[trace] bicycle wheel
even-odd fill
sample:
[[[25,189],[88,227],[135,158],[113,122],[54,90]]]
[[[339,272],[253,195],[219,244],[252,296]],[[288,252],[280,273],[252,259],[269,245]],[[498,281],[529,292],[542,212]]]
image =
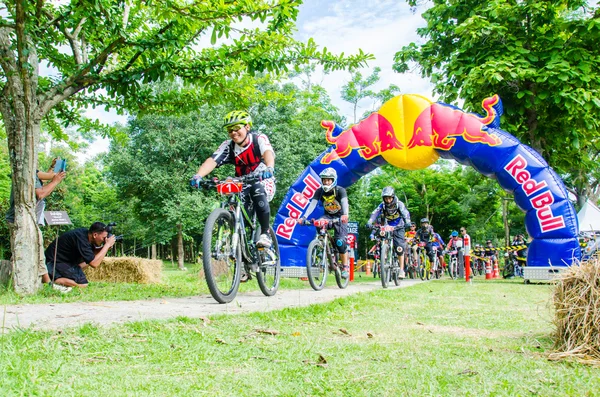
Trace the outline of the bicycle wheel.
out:
[[[327,256],[324,251],[324,247],[321,241],[315,238],[308,246],[306,262],[307,270],[307,277],[311,286],[314,290],[319,291],[323,289],[325,285],[327,276],[327,272],[329,265]]]
[[[425,280],[425,271],[426,261],[425,256],[421,251],[418,256],[418,274],[421,280]]]
[[[241,243],[239,243],[235,252],[233,252],[232,242],[235,231],[234,220],[231,213],[223,209],[219,208],[214,210],[206,220],[203,239],[203,267],[206,281],[212,297],[220,303],[227,303],[232,301],[236,297],[240,282],[242,261],[241,258]]]
[[[272,228],[270,228],[269,231],[272,242],[272,245],[270,249],[259,249],[259,255],[260,261],[259,266],[259,270],[256,275],[259,286],[265,296],[273,296],[277,291],[279,286],[281,269],[280,264],[280,256],[277,238]]]
[[[395,285],[398,286],[399,286],[400,282],[400,278],[399,277],[400,271],[399,262],[397,258],[398,257],[393,256],[395,265],[393,266],[391,274],[391,278]]]
[[[513,262],[509,260],[509,261],[506,262],[505,265],[502,270],[502,275],[504,279],[514,277],[515,273],[514,270],[514,266]]]
[[[336,282],[338,286],[340,289],[344,289],[348,286],[350,277],[343,278],[341,273],[343,264],[342,266],[339,262],[339,254],[336,253],[334,257],[336,262],[335,267],[335,276]]]
[[[381,247],[381,270],[380,268],[381,275],[381,280],[383,288],[387,288],[389,283],[390,278],[391,264],[391,256],[389,250],[390,245],[387,241],[383,241]]]
[[[436,255],[435,259],[434,268],[434,275],[436,279],[441,279],[443,275],[443,268],[441,262],[440,262],[438,257]]]
[[[426,280],[430,280],[431,278],[431,263],[428,255],[425,255],[425,276]]]
[[[458,277],[458,261],[456,257],[455,256],[451,259],[450,264],[451,268],[450,269],[451,278],[453,279],[457,279]]]

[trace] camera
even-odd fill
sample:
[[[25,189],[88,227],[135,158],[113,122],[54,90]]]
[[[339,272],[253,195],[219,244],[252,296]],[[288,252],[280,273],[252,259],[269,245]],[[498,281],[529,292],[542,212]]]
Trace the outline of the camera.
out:
[[[113,228],[117,225],[115,222],[111,222],[106,226],[105,230],[108,233],[107,238],[113,236]],[[123,239],[123,235],[117,235],[119,236],[115,236],[115,241],[122,241]]]

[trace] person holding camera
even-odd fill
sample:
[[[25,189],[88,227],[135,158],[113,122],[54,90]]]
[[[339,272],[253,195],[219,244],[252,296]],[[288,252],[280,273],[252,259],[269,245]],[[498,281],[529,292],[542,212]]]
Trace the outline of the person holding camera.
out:
[[[91,225],[89,229],[83,228],[78,228],[67,232],[58,237],[58,240],[51,243],[45,251],[46,263],[47,269],[50,277],[54,283],[68,287],[78,287],[82,288],[88,286],[88,281],[83,271],[87,267],[97,268],[101,263],[108,251],[115,243],[116,237],[109,233],[108,227],[103,222],[96,222]]]

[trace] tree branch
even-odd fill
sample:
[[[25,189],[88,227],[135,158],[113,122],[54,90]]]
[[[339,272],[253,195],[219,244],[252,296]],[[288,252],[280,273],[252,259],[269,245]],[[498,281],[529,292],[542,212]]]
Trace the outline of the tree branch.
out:
[[[114,41],[77,73],[66,80],[56,85],[40,98],[40,106],[41,116],[45,115],[48,111],[58,103],[84,88],[99,81],[99,77],[92,77],[88,76],[89,72],[96,66],[103,66],[111,53],[117,48],[124,43],[124,38],[122,37]]]

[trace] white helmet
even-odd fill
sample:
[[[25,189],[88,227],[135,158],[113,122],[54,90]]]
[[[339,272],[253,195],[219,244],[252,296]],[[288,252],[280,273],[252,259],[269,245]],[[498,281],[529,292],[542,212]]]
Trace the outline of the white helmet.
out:
[[[326,185],[322,184],[322,187],[324,192],[328,192],[332,190],[337,184],[337,173],[334,168],[330,167],[325,169],[319,174],[321,181],[324,179],[332,179],[333,183],[330,185]]]

